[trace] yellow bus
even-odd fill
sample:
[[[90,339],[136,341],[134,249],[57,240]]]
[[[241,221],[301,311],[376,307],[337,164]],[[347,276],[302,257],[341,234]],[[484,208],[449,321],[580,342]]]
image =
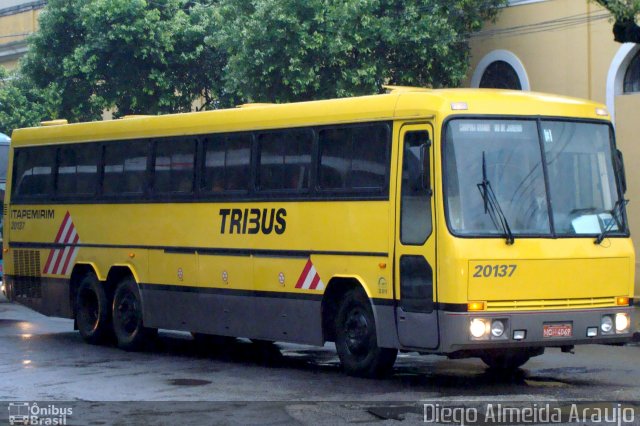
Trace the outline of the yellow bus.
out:
[[[192,332],[196,336],[223,336],[318,345],[333,341],[345,372],[370,377],[389,371],[399,350],[447,355],[452,358],[479,357],[492,368],[516,368],[551,346],[569,351],[577,344],[621,344],[631,339],[634,255],[627,225],[623,160],[616,148],[613,128],[605,106],[584,100],[527,92],[459,89],[435,90],[397,87],[382,95],[277,105],[255,104],[224,110],[160,116],[138,116],[107,122],[67,124],[63,121],[13,132],[5,211],[5,274],[9,298],[48,315],[72,318],[85,341],[98,344],[114,338],[123,349],[136,349],[162,328]]]

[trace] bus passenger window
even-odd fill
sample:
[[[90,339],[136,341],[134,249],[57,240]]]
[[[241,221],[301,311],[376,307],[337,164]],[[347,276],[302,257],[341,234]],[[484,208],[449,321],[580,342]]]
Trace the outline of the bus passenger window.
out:
[[[193,189],[194,168],[195,156],[195,140],[177,140],[167,139],[156,142],[154,185],[154,192],[159,193],[188,194],[192,193]]]
[[[205,154],[203,176],[200,189],[206,193],[220,193],[224,191],[245,191],[249,190],[250,174],[251,148],[252,138],[251,134],[232,134],[230,135],[212,135],[205,140]]]
[[[56,190],[59,196],[88,196],[96,193],[98,163],[100,148],[98,144],[75,144],[61,147],[59,155]]]
[[[258,181],[260,190],[303,190],[309,188],[309,179],[313,134],[308,130],[285,130],[287,131],[266,133],[258,135],[259,157],[259,174]]]
[[[320,156],[319,182],[322,189],[331,189],[335,190],[348,189],[369,189],[378,190],[386,187],[389,163],[389,136],[388,127],[382,123],[364,126],[354,126],[329,129],[324,129],[319,132]]]
[[[144,141],[129,141],[125,142],[109,143],[105,147],[104,173],[103,184],[103,194],[110,195],[140,194],[144,192],[146,179],[147,162],[148,152],[148,144]]]
[[[53,172],[56,156],[55,148],[45,147],[36,147],[32,148],[26,148],[16,149],[16,157],[14,169],[14,177],[13,196],[25,197],[53,195]]]

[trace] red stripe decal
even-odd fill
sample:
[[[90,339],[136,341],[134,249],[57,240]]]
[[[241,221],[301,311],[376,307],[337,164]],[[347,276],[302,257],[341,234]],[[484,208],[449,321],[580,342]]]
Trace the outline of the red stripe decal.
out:
[[[46,273],[50,273],[49,271],[49,267],[55,251],[55,249],[51,249],[47,260],[44,267],[44,272]]]
[[[65,235],[63,243],[67,244],[74,227],[72,222],[71,225],[66,235]],[[58,271],[58,268],[62,259],[64,252],[63,252],[57,259],[53,268],[54,273]]]
[[[69,211],[67,211],[60,226],[57,234],[54,240],[54,243],[59,243],[60,241],[61,235],[65,227],[68,220],[70,220],[70,215]],[[44,267],[44,272],[46,273],[50,273],[49,268],[55,252],[55,249],[51,249],[48,257]]]
[[[318,275],[317,272],[313,278],[313,279],[309,288],[312,290],[315,290],[317,286],[320,281],[319,273]]]
[[[68,253],[63,265],[64,265],[61,271],[62,275],[66,275],[66,272],[69,266],[69,263],[75,251],[75,247],[71,247],[71,248]],[[78,234],[76,233],[75,237],[72,243],[74,245],[78,242],[79,238]]]
[[[62,235],[61,235],[66,225],[66,223],[70,218],[70,214],[68,210],[58,231],[57,235],[54,241],[56,243],[62,242],[60,240],[60,239]]]
[[[304,283],[309,272],[312,266],[312,262],[309,258],[299,278],[295,287],[296,288],[301,288]]]

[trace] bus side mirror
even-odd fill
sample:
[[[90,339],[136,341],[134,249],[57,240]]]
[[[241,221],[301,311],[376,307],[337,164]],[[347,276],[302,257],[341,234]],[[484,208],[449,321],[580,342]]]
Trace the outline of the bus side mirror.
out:
[[[623,192],[623,194],[626,193],[627,189],[626,175],[625,173],[624,160],[622,152],[618,149],[616,151],[617,169],[620,180],[621,188]]]
[[[429,149],[432,141],[428,141],[420,146],[420,184],[421,188],[427,192],[429,196],[432,195],[431,185],[430,178],[430,168]]]

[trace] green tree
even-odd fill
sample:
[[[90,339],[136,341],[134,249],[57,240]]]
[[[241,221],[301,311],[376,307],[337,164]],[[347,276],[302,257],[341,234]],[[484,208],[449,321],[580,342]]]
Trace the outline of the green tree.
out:
[[[223,76],[225,92],[237,99],[278,102],[377,93],[383,84],[394,84],[442,87],[458,85],[467,73],[469,51],[468,38],[471,33],[480,29],[484,21],[495,18],[499,6],[506,4],[505,0],[346,0],[251,0],[244,2],[221,0],[217,15],[216,29],[209,41],[226,51],[228,59]]]
[[[206,32],[210,27],[212,0],[50,0],[40,19],[40,31],[32,37],[29,51],[23,63],[24,73],[42,88],[55,85],[61,92],[60,115],[73,120],[91,120],[99,118],[104,109],[115,109],[116,115],[135,114],[149,114],[190,111],[194,100],[203,97],[209,105],[215,97],[213,93],[222,65],[217,50],[204,44]]]
[[[8,73],[4,68],[0,67],[0,133],[10,135],[14,129],[22,127],[29,127],[37,125],[44,119],[49,119],[56,118],[56,106],[59,101],[57,93],[53,90],[43,90],[34,86],[31,81],[18,73]]]
[[[595,2],[606,8],[611,12],[615,19],[613,31],[615,41],[622,43],[630,42],[635,43],[640,43],[640,26],[638,23],[640,16],[640,0],[595,0]]]

